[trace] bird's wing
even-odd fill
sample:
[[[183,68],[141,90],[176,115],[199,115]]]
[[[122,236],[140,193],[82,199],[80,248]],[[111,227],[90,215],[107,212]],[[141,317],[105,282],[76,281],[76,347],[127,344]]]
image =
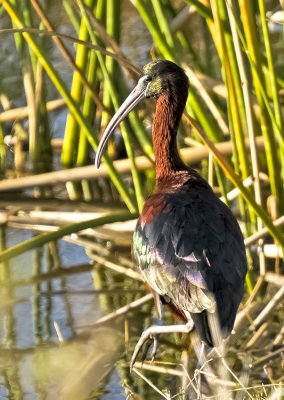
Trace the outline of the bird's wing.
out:
[[[142,272],[149,283],[159,294],[177,298],[175,302],[184,303],[189,297],[189,291],[192,300],[196,297],[195,304],[200,305],[200,310],[209,307],[212,303],[211,293],[220,297],[220,302],[226,301],[225,297],[229,296],[228,287],[237,293],[238,299],[234,302],[239,304],[239,298],[242,294],[242,288],[246,270],[246,262],[242,236],[238,225],[228,208],[206,187],[195,187],[189,194],[185,189],[173,194],[166,195],[158,201],[154,202],[156,210],[152,210],[152,218],[149,222],[144,224],[138,223],[134,239],[135,252]]]

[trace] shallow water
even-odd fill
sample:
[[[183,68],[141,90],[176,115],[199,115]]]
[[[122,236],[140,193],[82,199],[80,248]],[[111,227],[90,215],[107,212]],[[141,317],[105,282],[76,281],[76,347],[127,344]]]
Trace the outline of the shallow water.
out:
[[[102,316],[144,295],[144,285],[96,266],[91,271],[90,259],[86,256],[85,249],[62,240],[57,243],[58,254],[50,253],[47,247],[25,253],[0,266],[0,361],[0,399],[21,399],[25,400],[40,399],[124,399],[126,395],[125,387],[133,384],[132,390],[138,391],[143,398],[159,398],[149,387],[138,379],[133,380],[129,373],[129,358],[133,350],[133,346],[144,326],[150,325],[152,304],[148,304],[137,311],[126,314],[129,328],[130,342],[125,344],[125,321],[119,318],[98,326],[93,325]],[[6,229],[6,247],[31,237],[31,233],[23,230]],[[153,376],[155,382],[167,386],[175,391],[179,387],[175,378]],[[119,289],[109,293],[95,294],[93,288],[112,290]],[[47,273],[59,273],[59,278],[45,279]],[[60,339],[54,325],[56,321],[64,342],[60,344]],[[39,280],[31,284],[29,280],[36,275]],[[73,267],[78,273],[70,273]],[[90,271],[84,271],[89,264]],[[67,269],[69,274],[62,274]]]

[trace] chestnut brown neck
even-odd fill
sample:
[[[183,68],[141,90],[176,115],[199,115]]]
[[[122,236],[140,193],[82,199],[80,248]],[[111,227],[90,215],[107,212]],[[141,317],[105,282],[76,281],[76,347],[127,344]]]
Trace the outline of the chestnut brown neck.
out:
[[[185,166],[180,158],[177,147],[176,139],[178,126],[185,106],[185,101],[178,102],[173,99],[171,99],[169,94],[165,93],[158,98],[156,106],[156,110],[153,123],[152,136],[155,159],[156,167],[156,178],[157,182],[163,180],[164,178],[173,174],[177,171],[187,170],[187,167]]]

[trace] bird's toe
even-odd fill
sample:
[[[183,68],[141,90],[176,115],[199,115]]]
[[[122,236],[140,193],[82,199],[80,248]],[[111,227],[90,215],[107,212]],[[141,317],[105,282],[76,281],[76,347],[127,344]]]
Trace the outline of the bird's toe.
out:
[[[157,351],[158,342],[156,334],[152,332],[152,329],[146,329],[142,334],[135,347],[130,363],[130,373],[132,370],[138,355],[144,345],[146,345],[142,356],[142,363],[146,358],[150,347],[153,343],[153,346],[150,355],[151,361],[152,359],[153,361]]]

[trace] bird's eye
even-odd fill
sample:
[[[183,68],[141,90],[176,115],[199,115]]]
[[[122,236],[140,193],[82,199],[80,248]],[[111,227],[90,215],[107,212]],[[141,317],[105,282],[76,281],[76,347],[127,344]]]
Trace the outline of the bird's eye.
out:
[[[145,78],[145,82],[148,83],[152,81],[152,76],[148,75],[146,75]]]

